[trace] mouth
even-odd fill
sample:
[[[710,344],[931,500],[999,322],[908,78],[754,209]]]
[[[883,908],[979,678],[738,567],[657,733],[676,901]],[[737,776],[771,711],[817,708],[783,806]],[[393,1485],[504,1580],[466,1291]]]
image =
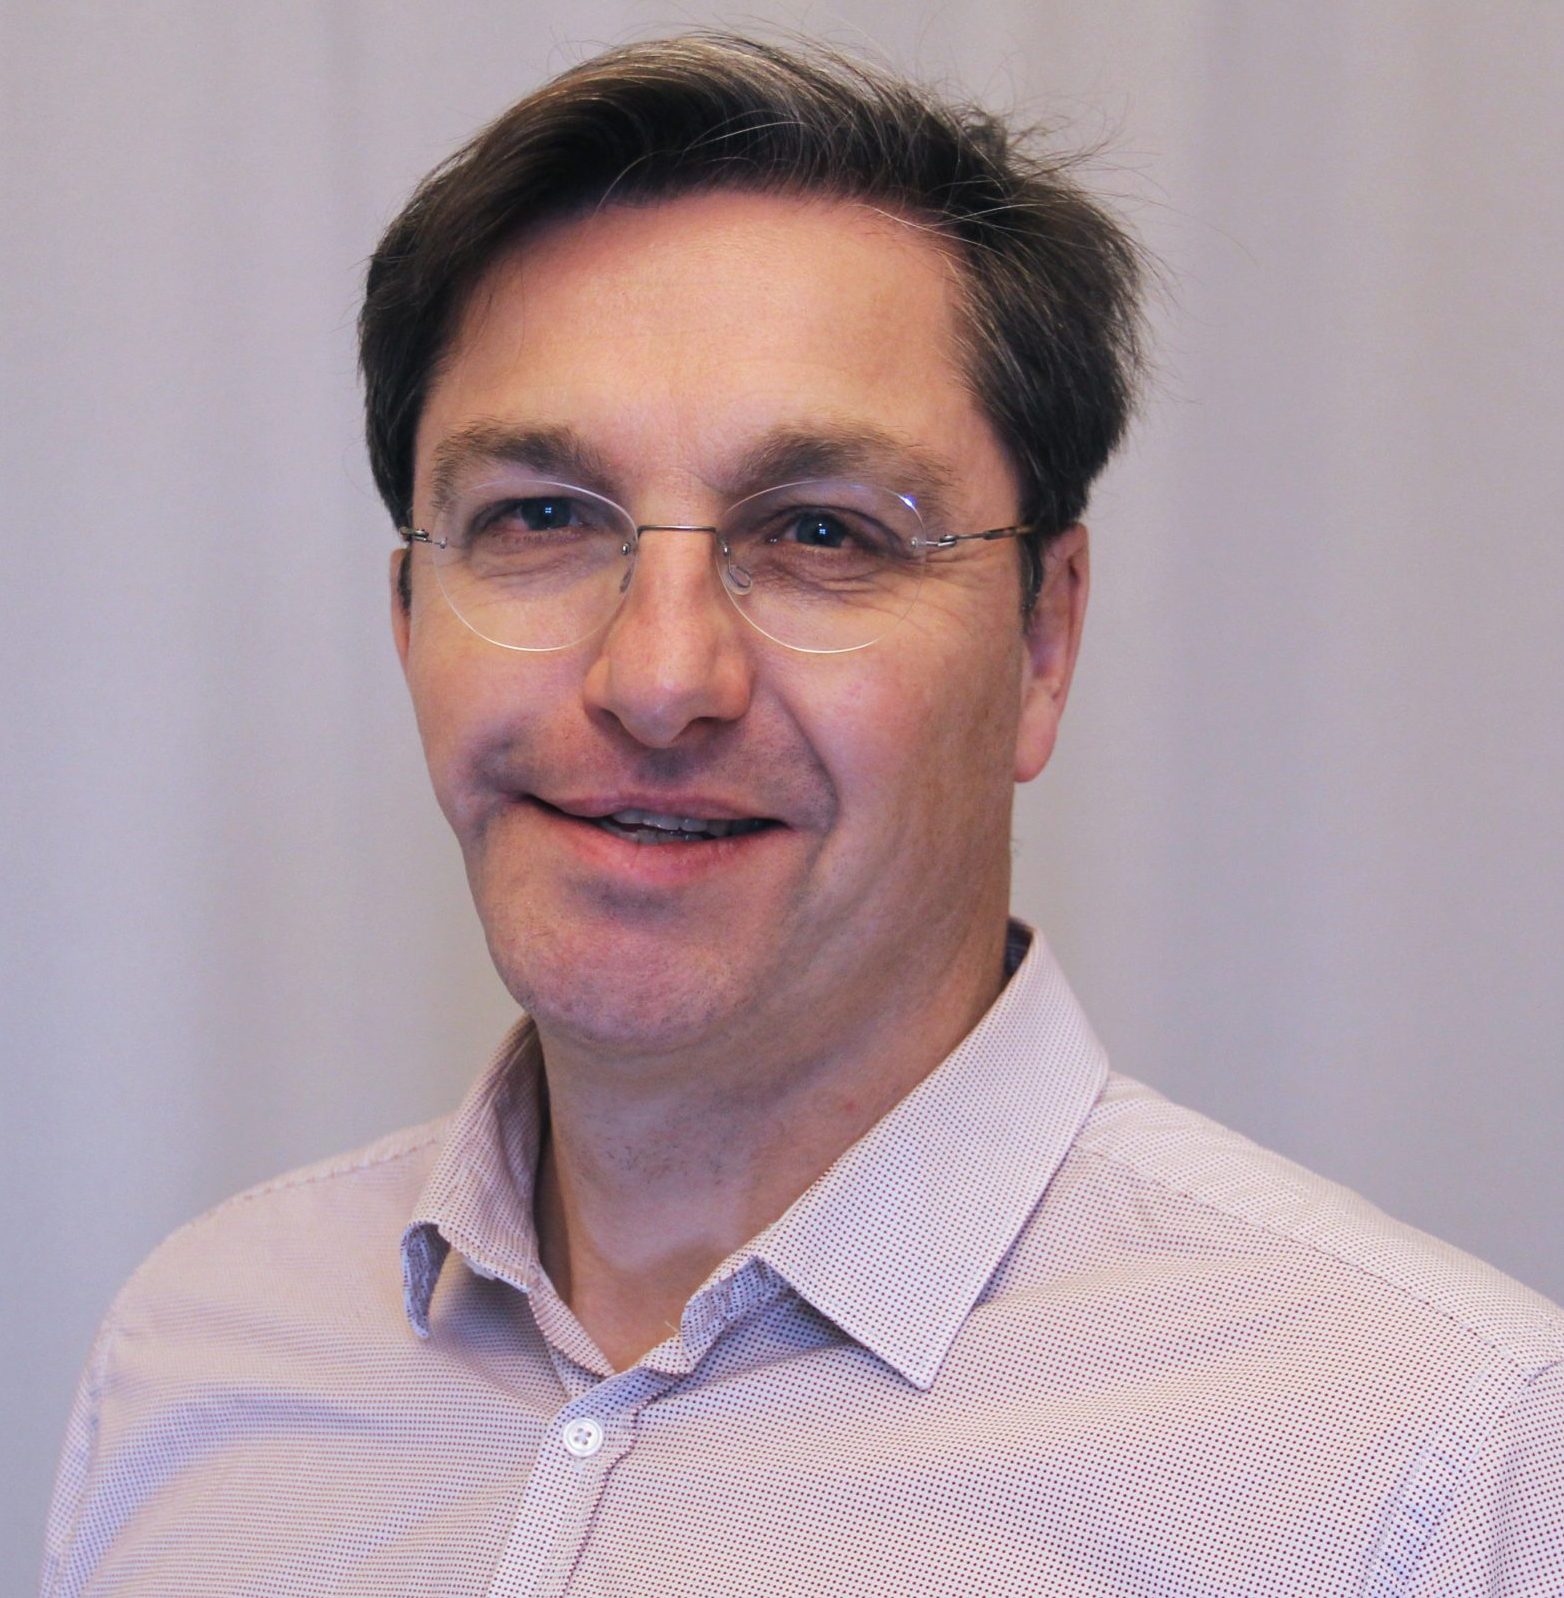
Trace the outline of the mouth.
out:
[[[707,816],[682,812],[662,812],[636,807],[626,807],[598,814],[584,813],[552,804],[532,796],[540,807],[565,819],[591,826],[633,844],[652,846],[709,844],[720,840],[743,836],[779,827],[782,823],[772,818],[759,817]]]

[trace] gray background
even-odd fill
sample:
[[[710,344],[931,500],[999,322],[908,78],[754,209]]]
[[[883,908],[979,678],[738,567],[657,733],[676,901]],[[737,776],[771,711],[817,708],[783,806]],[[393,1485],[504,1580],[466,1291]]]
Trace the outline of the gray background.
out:
[[[362,259],[413,181],[491,113],[597,45],[709,21],[811,30],[1112,144],[1094,175],[1168,264],[1156,310],[1161,375],[1140,429],[1094,501],[1096,591],[1078,688],[1057,762],[1020,804],[1016,906],[1046,928],[1118,1064],[1563,1298],[1560,911],[1564,556],[1559,536],[1564,375],[1558,276],[1564,249],[1564,7],[1554,0],[1453,4],[1159,0],[715,8],[702,4],[126,4],[10,4],[0,14],[0,398],[3,940],[4,1470],[0,1587],[27,1591],[70,1386],[114,1287],[164,1231],[238,1187],[449,1107],[508,1018],[427,786],[384,621],[387,529],[362,461],[351,336]]]

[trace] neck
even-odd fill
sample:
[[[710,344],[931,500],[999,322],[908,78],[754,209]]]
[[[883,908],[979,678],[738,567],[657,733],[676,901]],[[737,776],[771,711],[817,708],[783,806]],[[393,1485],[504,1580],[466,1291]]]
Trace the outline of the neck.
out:
[[[758,1002],[740,1030],[672,1058],[609,1056],[539,1028],[548,1079],[550,1126],[539,1163],[535,1207],[541,1261],[556,1289],[611,1364],[622,1370],[675,1332],[686,1301],[720,1262],[780,1216],[830,1165],[939,1064],[977,1023],[1004,985],[1005,922],[1002,915],[986,921],[936,967],[922,965],[899,985],[879,983],[874,1001],[848,1025],[841,1014],[809,1007],[817,1026]]]

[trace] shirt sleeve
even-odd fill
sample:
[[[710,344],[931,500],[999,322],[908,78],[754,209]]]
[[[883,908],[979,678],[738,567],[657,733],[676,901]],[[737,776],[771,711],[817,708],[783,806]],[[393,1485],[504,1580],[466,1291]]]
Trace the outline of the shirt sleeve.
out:
[[[91,1566],[83,1567],[78,1531],[97,1447],[99,1408],[106,1362],[115,1329],[112,1315],[102,1323],[77,1388],[60,1456],[47,1523],[40,1590],[41,1598],[75,1598]]]
[[[1547,1367],[1530,1379],[1473,1458],[1452,1503],[1431,1535],[1408,1591],[1410,1598],[1554,1598],[1564,1595],[1564,1362]]]

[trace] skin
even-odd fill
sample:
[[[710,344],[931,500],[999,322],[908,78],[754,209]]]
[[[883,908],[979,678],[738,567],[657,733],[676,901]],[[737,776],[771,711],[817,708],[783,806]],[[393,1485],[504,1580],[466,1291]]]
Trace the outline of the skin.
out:
[[[552,1117],[535,1195],[540,1255],[553,1283],[612,1365],[623,1369],[670,1334],[688,1297],[726,1255],[765,1226],[954,1047],[1001,988],[1013,784],[1034,778],[1051,756],[1077,653],[1087,594],[1087,534],[1077,526],[1058,541],[1032,622],[1018,623],[1019,561],[1014,543],[971,544],[935,557],[914,611],[869,650],[832,656],[790,652],[751,628],[721,589],[708,534],[645,533],[625,604],[605,631],[559,653],[516,654],[479,639],[449,610],[422,549],[413,554],[411,613],[392,596],[392,622],[437,797],[457,836],[497,970],[540,1029]],[[950,478],[947,530],[973,532],[1018,520],[1015,473],[961,373],[957,271],[927,231],[851,202],[720,192],[552,223],[500,260],[473,294],[417,431],[414,516],[428,518],[436,451],[473,425],[568,428],[597,456],[597,488],[645,523],[709,523],[742,492],[745,453],[777,429],[874,428],[898,441],[880,476],[916,456]],[[634,846],[529,798],[580,810],[622,799],[679,814],[765,816],[783,824],[732,844]]]

